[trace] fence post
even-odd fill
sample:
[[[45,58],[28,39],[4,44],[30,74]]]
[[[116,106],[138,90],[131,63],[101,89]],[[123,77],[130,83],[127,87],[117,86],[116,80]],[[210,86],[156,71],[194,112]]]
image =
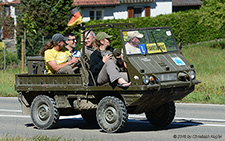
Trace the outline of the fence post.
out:
[[[24,39],[22,39],[21,43],[22,41],[22,49],[21,54],[22,68],[22,73],[24,73]]]
[[[6,49],[5,42],[3,42],[4,52],[4,70],[6,70]]]
[[[25,28],[24,35],[24,40],[23,44],[24,42],[24,48],[23,46],[24,50],[24,66],[25,64],[24,70],[26,73],[26,30]]]

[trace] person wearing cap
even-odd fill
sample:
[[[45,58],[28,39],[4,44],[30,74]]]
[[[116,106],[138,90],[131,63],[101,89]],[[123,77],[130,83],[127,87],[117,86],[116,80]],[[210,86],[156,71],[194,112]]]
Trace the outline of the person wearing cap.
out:
[[[142,34],[137,31],[128,31],[127,33],[129,40],[126,44],[125,46],[126,50],[126,53],[129,54],[136,54],[141,53],[140,49],[138,45],[140,44],[140,39],[143,38],[143,34]]]
[[[112,84],[116,84],[117,86],[125,88],[130,86],[131,84],[131,82],[128,83],[123,77],[122,79],[122,77],[117,68],[118,68],[115,62],[116,59],[114,58],[112,53],[112,49],[110,46],[110,38],[112,38],[112,36],[104,32],[100,32],[96,35],[95,42],[96,46],[96,50],[91,54],[90,59],[90,69],[92,73],[94,78],[97,85],[101,85],[106,83],[109,82]],[[93,81],[92,80],[90,76],[89,78],[89,85],[94,85]]]
[[[46,64],[46,69],[48,70],[48,74],[74,74],[74,72],[71,66],[69,65],[71,65],[78,62],[78,59],[74,57],[69,61],[67,61],[67,57],[70,56],[70,52],[65,48],[65,41],[69,40],[61,34],[57,33],[52,36],[52,42],[51,40],[52,46],[52,48],[44,51],[44,56]]]

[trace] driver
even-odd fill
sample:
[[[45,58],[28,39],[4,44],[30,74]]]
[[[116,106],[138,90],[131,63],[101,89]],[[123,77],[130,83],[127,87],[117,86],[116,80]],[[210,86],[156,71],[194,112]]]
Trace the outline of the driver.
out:
[[[137,31],[128,31],[127,33],[129,40],[126,44],[125,46],[127,54],[136,54],[141,53],[140,49],[138,45],[140,44],[140,39],[143,38],[143,34],[142,34]]]

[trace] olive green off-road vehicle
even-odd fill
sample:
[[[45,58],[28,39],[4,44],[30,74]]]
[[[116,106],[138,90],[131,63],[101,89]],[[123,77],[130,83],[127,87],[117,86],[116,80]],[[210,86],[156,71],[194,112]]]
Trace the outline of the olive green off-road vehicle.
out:
[[[60,116],[80,114],[87,123],[97,123],[106,132],[120,132],[124,129],[128,119],[128,114],[138,114],[145,113],[147,119],[154,127],[165,127],[171,123],[175,115],[175,106],[174,101],[181,99],[193,91],[195,87],[200,81],[196,80],[194,67],[186,60],[177,46],[170,28],[171,27],[136,28],[131,24],[104,24],[98,25],[86,26],[84,32],[95,31],[100,29],[105,30],[113,28],[119,29],[121,40],[121,48],[123,48],[123,59],[127,65],[127,69],[122,69],[123,73],[127,73],[128,79],[133,84],[126,89],[108,84],[102,85],[88,86],[88,80],[89,76],[93,78],[89,68],[89,57],[85,55],[84,50],[85,46],[82,47],[83,53],[81,59],[81,64],[80,73],[71,75],[67,74],[58,74],[50,75],[46,74],[44,57],[28,57],[28,73],[24,74],[17,74],[15,88],[19,95],[19,100],[21,103],[24,114],[30,114],[33,122],[36,127],[40,129],[45,129],[54,128]],[[125,44],[129,41],[128,34],[126,34],[131,31],[137,31],[144,36],[140,41],[139,48],[141,52],[133,54],[126,52]],[[121,54],[116,48],[114,54]]]

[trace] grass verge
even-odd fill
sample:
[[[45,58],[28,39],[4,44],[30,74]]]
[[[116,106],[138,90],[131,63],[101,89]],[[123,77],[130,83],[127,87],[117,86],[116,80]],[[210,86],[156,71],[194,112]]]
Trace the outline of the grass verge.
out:
[[[0,96],[7,97],[13,97],[17,96],[17,93],[14,88],[15,82],[15,74],[17,74],[21,73],[21,69],[19,68],[14,68],[12,69],[0,70]]]
[[[185,46],[182,50],[183,53],[185,57],[190,63],[194,65],[196,70],[197,76],[196,78],[202,82],[201,84],[197,85],[195,91],[190,94],[180,101],[181,102],[203,103],[221,104],[225,104],[225,48],[225,41],[221,40],[223,41],[213,42],[207,42],[196,45],[191,45]]]

